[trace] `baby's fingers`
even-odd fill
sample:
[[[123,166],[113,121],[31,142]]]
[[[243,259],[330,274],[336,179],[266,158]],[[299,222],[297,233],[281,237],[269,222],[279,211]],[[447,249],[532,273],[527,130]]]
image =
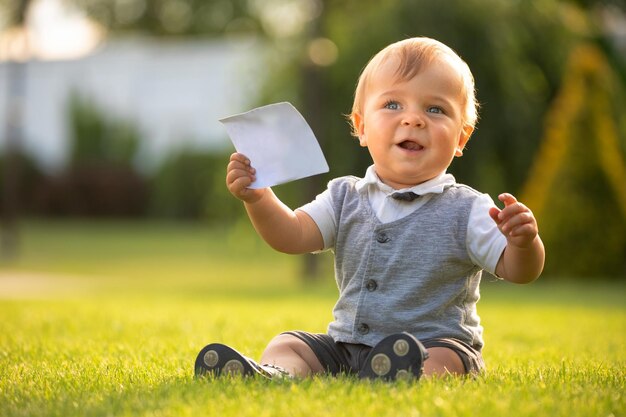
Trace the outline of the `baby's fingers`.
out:
[[[251,165],[251,161],[244,155],[239,153],[235,153],[231,155],[229,163],[227,167],[227,184],[233,183],[232,182],[241,176],[247,176],[254,177],[256,171]]]
[[[239,176],[244,175],[253,176],[256,174],[256,170],[252,167],[248,165],[242,163],[238,161],[231,161],[227,167],[227,178],[232,175]]]
[[[240,162],[245,165],[250,165],[250,160],[243,154],[236,152],[232,154],[231,153],[230,160],[232,162]]]
[[[522,211],[508,218],[500,224],[501,230],[503,234],[508,235],[514,236],[524,234],[526,230],[530,230],[531,234],[534,227],[535,229],[535,221],[533,216],[530,211]]]
[[[246,169],[239,169],[235,168],[228,171],[226,178],[226,183],[231,192],[238,192],[248,187],[251,183],[255,181],[255,176]]]
[[[498,214],[498,220],[501,222],[505,222],[514,216],[518,215],[522,213],[531,213],[529,208],[523,204],[517,201],[513,195],[507,194],[503,194],[498,198],[504,202],[505,206]]]
[[[256,170],[252,167],[249,159],[244,155],[239,153],[235,153],[231,155],[227,168],[226,179],[226,184],[230,192],[238,198],[243,199],[249,198],[250,192],[248,188],[256,179]]]
[[[507,207],[515,203],[517,203],[517,200],[512,194],[508,193],[503,193],[498,196],[498,199],[504,203],[506,208]]]
[[[493,207],[489,209],[489,216],[498,224],[501,222],[499,218],[499,213],[502,211],[496,207]]]
[[[537,234],[536,227],[531,223],[525,223],[520,225],[519,225],[512,228],[508,235],[513,238],[518,237],[526,236],[534,238]]]
[[[250,160],[244,155],[239,153],[235,153],[231,155],[229,163],[227,167],[227,171],[238,169],[245,170],[253,173],[256,171],[252,168]]]
[[[505,207],[501,210],[495,207],[490,208],[489,214],[496,223],[501,232],[507,239],[509,243],[519,247],[526,247],[529,243],[533,241],[538,234],[538,228],[536,220],[531,210],[523,204],[517,201],[515,197],[508,193],[498,195],[498,199],[504,203]]]

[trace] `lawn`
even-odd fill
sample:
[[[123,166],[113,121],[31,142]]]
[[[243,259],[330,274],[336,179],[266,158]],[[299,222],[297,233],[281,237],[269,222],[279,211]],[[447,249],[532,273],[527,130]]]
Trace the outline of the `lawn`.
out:
[[[230,344],[257,358],[270,338],[285,329],[325,330],[335,298],[330,257],[323,254],[325,280],[316,284],[301,284],[299,258],[274,253],[256,239],[246,223],[226,231],[198,224],[57,222],[28,222],[23,225],[21,258],[0,268],[0,416],[316,416],[320,415],[359,416],[626,416],[626,285],[575,281],[555,282],[547,277],[525,287],[485,279],[479,309],[485,328],[487,373],[476,379],[421,380],[413,383],[371,383],[348,378],[313,378],[294,382],[230,379],[194,380],[192,368],[197,351],[212,340]]]

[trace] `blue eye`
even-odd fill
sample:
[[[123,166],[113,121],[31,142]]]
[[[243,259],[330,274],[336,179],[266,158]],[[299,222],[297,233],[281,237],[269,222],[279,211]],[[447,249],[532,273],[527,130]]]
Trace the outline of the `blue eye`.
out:
[[[430,106],[432,107],[428,107],[427,112],[432,113],[438,114],[442,114],[444,113],[443,109],[437,106]]]
[[[400,104],[397,102],[392,100],[385,102],[384,108],[392,110],[396,110],[400,109]]]

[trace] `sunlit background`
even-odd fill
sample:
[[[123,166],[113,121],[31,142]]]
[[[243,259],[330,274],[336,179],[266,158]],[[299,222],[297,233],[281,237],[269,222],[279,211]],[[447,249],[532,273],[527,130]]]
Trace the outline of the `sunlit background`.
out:
[[[360,70],[371,56],[386,44],[411,36],[433,36],[455,49],[474,71],[481,108],[479,124],[465,155],[450,167],[457,180],[489,193],[514,192],[532,208],[539,220],[548,253],[547,278],[576,278],[626,279],[626,7],[621,0],[454,0],[442,2],[410,1],[230,0],[0,0],[0,131],[2,268],[23,269],[23,241],[20,237],[28,225],[83,221],[190,222],[210,232],[216,227],[237,230],[245,214],[223,186],[223,172],[232,146],[217,119],[276,101],[292,101],[311,125],[331,166],[331,173],[278,188],[278,193],[293,207],[313,199],[331,177],[349,174],[361,176],[371,161],[352,139],[344,115],[350,111],[353,90]],[[304,275],[317,275],[316,258],[303,257]]]

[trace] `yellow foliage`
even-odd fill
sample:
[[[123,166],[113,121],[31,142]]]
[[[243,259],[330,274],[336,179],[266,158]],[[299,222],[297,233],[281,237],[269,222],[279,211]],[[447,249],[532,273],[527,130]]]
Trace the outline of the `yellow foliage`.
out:
[[[621,214],[626,220],[626,165],[620,148],[616,124],[612,116],[610,101],[611,85],[614,78],[612,71],[601,51],[593,45],[581,45],[573,51],[565,73],[562,89],[546,114],[545,134],[538,154],[522,193],[523,199],[540,218],[547,205],[548,198],[556,177],[566,160],[567,151],[570,146],[581,146],[594,147],[598,153],[601,167],[618,203]],[[582,116],[582,111],[590,111],[593,135],[584,139],[585,143],[576,144],[572,139],[576,137],[573,127]]]
[[[522,200],[535,212],[546,248],[546,271],[549,275],[566,276],[597,276],[626,278],[626,166],[617,126],[618,117],[623,117],[618,109],[614,109],[615,95],[623,92],[601,50],[591,45],[581,45],[572,52],[564,75],[561,89],[546,114],[544,137],[529,177],[521,194]]]

